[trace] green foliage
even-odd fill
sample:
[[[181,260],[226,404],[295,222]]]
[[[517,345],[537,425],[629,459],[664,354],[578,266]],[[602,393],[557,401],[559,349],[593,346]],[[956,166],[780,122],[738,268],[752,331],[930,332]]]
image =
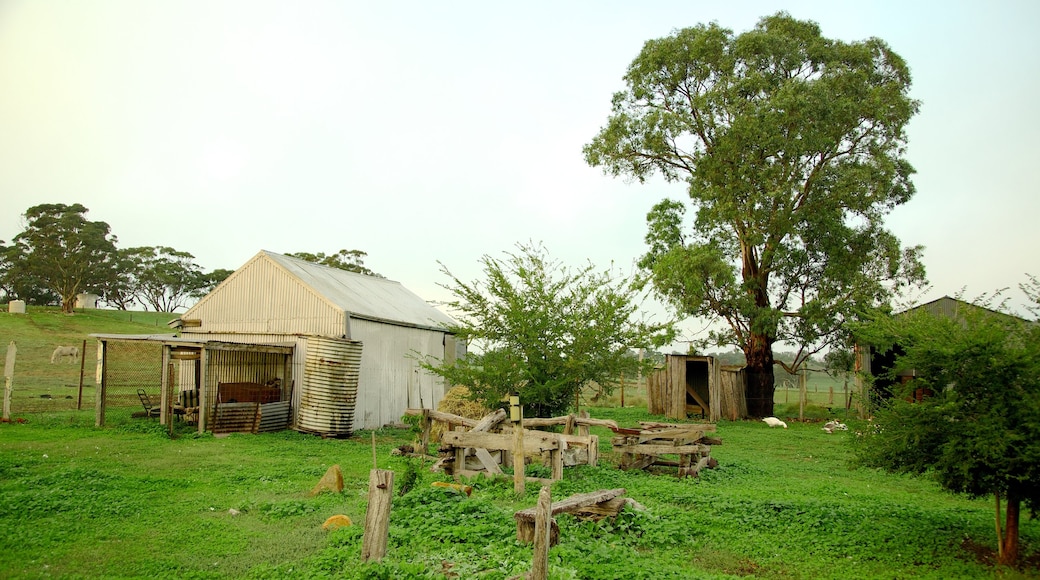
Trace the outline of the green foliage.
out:
[[[772,400],[772,345],[779,340],[799,346],[790,368],[797,368],[806,358],[843,338],[843,326],[861,311],[887,304],[900,285],[924,280],[919,248],[904,249],[882,223],[885,213],[912,198],[911,167],[905,158],[906,125],[919,106],[909,95],[910,73],[906,63],[878,38],[848,43],[823,37],[817,24],[780,13],[762,18],[754,29],[738,35],[714,23],[683,29],[667,37],[648,41],[625,74],[626,89],[614,95],[612,113],[601,132],[584,148],[586,161],[610,174],[631,176],[642,181],[655,173],[686,184],[696,214],[692,230],[684,228],[684,205],[672,200],[661,201],[648,215],[647,253],[639,263],[659,295],[673,305],[680,315],[718,318],[727,324],[710,338],[718,345],[736,345],[744,351],[753,374],[764,379],[749,381],[749,405]],[[768,413],[768,405],[751,413]]]
[[[634,349],[654,347],[668,342],[673,334],[671,323],[653,324],[637,318],[637,290],[612,270],[598,272],[591,264],[574,271],[549,257],[544,247],[519,244],[519,253],[508,253],[504,261],[486,255],[481,259],[486,279],[466,284],[442,266],[451,283],[445,287],[456,296],[450,305],[460,323],[450,330],[471,347],[469,356],[450,363],[434,359],[422,360],[423,367],[445,378],[451,385],[465,385],[485,405],[494,408],[507,393],[519,392],[527,416],[552,417],[566,411],[580,389],[593,385],[608,392],[621,373],[633,373],[641,364],[633,354]],[[643,362],[644,372],[651,362]]]
[[[531,566],[532,546],[516,543],[513,512],[534,506],[539,489],[533,484],[517,499],[510,480],[476,479],[472,496],[428,485],[431,475],[391,505],[388,553],[381,563],[360,562],[371,447],[368,432],[349,439],[329,440],[294,432],[171,440],[122,430],[114,416],[109,428],[93,428],[89,412],[83,420],[39,415],[26,425],[0,424],[0,537],[12,538],[0,553],[0,570],[12,577],[339,578],[478,578],[502,580],[524,574]],[[822,434],[818,424],[791,423],[788,430],[770,429],[760,422],[720,422],[717,434],[725,443],[711,448],[720,465],[696,478],[677,479],[672,472],[620,471],[610,463],[609,429],[594,427],[604,445],[601,465],[566,468],[564,478],[551,486],[554,501],[576,493],[621,487],[647,511],[625,509],[618,518],[585,523],[568,514],[557,515],[561,542],[549,551],[550,578],[829,578],[838,573],[855,578],[1027,578],[1040,572],[1032,563],[1014,571],[979,562],[965,546],[982,546],[993,526],[990,503],[947,494],[931,481],[869,469],[848,470],[845,436]],[[413,435],[406,430],[377,431],[379,462],[400,475],[409,460],[389,454]],[[345,493],[308,497],[307,492],[333,462],[344,468]],[[594,415],[630,427],[655,418],[635,409],[594,409]],[[1040,521],[1023,521],[1022,542],[1027,554],[1040,553]],[[321,530],[322,521],[334,514],[348,514],[356,525],[329,531]]]
[[[137,301],[159,312],[173,312],[179,308],[185,307],[189,298],[202,296],[211,279],[194,262],[194,255],[169,247],[137,247],[119,251],[125,267],[129,268],[130,278],[130,292]]]
[[[351,250],[341,249],[337,253],[329,255],[319,252],[315,254],[306,252],[287,253],[285,255],[310,262],[348,271],[382,278],[383,276],[375,272],[364,266],[364,259],[368,254],[360,250]]]
[[[8,268],[6,289],[20,297],[40,299],[48,294],[60,297],[63,312],[72,313],[76,296],[79,292],[98,291],[112,274],[112,266],[115,255],[115,237],[110,235],[109,224],[87,220],[84,215],[89,210],[81,204],[43,204],[27,209],[24,215],[26,222],[24,230],[13,238],[13,244],[5,251]]]
[[[900,373],[915,377],[906,384],[895,388],[892,398],[875,415],[875,427],[865,434],[856,449],[860,463],[899,472],[932,474],[945,489],[975,497],[990,495],[1007,498],[1009,505],[1008,527],[1017,528],[1017,519],[1010,515],[1020,501],[1036,510],[1040,507],[1040,326],[975,304],[962,306],[954,317],[938,316],[924,309],[880,320],[858,332],[865,340],[883,347],[898,345],[898,355],[888,378],[894,378]],[[924,392],[923,401],[914,395]]]

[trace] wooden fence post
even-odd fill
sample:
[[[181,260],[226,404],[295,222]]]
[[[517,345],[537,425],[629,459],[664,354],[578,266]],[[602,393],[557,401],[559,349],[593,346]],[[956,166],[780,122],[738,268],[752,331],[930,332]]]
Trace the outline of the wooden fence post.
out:
[[[536,507],[534,544],[532,570],[530,576],[531,580],[546,580],[548,576],[548,552],[550,545],[550,535],[552,518],[550,486],[543,486],[540,491]]]
[[[17,349],[15,342],[11,341],[8,347],[6,357],[4,370],[5,382],[3,403],[2,416],[4,421],[10,421],[10,406],[13,384],[14,369]]]
[[[389,470],[371,469],[370,476],[368,503],[361,558],[364,562],[373,561],[380,561],[385,556],[388,538],[389,517],[392,501],[394,472]]]
[[[78,393],[77,410],[82,410],[82,399],[84,379],[85,363],[85,351],[87,342],[84,338],[82,342],[82,347],[80,352],[81,360],[78,387]]]
[[[421,432],[419,438],[418,447],[415,452],[422,455],[427,455],[431,428],[430,410],[423,407],[420,422]]]

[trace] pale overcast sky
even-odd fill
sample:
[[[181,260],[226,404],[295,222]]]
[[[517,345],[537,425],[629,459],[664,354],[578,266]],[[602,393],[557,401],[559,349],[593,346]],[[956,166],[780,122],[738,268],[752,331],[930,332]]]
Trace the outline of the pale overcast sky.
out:
[[[644,249],[645,213],[664,196],[685,197],[683,184],[629,184],[585,165],[581,149],[607,120],[611,97],[644,41],[711,20],[740,33],[779,9],[820,24],[825,36],[847,40],[880,37],[909,62],[922,112],[909,125],[909,157],[916,169],[917,196],[890,216],[889,225],[906,244],[923,244],[931,288],[922,301],[965,290],[969,297],[1025,281],[1025,272],[1040,275],[1036,224],[1040,202],[1037,134],[1040,129],[1040,1],[836,2],[573,1],[569,2],[323,2],[90,0],[84,1],[7,0],[0,7],[0,238],[8,241],[23,228],[20,213],[40,203],[83,203],[89,219],[108,222],[121,246],[166,245],[192,253],[204,269],[237,268],[261,249],[283,252],[359,249],[368,253],[366,265],[431,300],[445,299],[438,259],[466,280],[478,277],[480,255],[500,256],[524,240],[543,241],[552,255],[570,266],[615,264],[627,270]]]

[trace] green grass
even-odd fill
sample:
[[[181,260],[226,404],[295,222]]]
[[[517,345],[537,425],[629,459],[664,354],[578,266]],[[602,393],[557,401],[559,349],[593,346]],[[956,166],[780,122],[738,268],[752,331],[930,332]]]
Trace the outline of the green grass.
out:
[[[291,432],[260,435],[195,436],[185,428],[171,441],[153,420],[113,412],[106,428],[94,428],[91,413],[35,413],[26,424],[0,424],[0,576],[19,577],[372,578],[508,578],[530,568],[531,547],[516,544],[513,511],[534,505],[538,488],[530,484],[524,497],[514,497],[510,481],[475,481],[472,497],[429,486],[442,477],[420,468],[418,485],[405,496],[394,496],[388,556],[381,564],[359,564],[369,470],[372,466],[371,431],[340,441]],[[973,546],[994,546],[991,502],[948,495],[928,480],[847,468],[849,434],[826,435],[814,424],[793,423],[788,430],[771,429],[761,422],[721,422],[717,432],[724,442],[711,450],[721,465],[696,479],[677,479],[672,473],[624,472],[613,466],[608,430],[597,428],[605,460],[599,467],[570,468],[552,490],[556,500],[574,493],[617,487],[647,507],[647,512],[626,511],[615,520],[588,524],[560,515],[561,544],[549,551],[552,578],[830,578],[925,578],[1030,577],[1040,573],[1036,565],[1019,571],[999,570],[977,560]],[[394,470],[399,485],[411,460],[390,455],[391,449],[412,439],[408,430],[376,431],[378,467]],[[346,490],[312,497],[307,494],[333,463],[342,467]],[[593,416],[611,418],[628,427],[650,418],[640,409],[592,409]],[[1040,549],[1040,523],[1027,519],[1022,526],[1023,553],[1034,557]],[[331,532],[321,530],[322,521],[335,514],[345,514],[360,525]]]
[[[0,424],[0,578],[162,577],[195,578],[509,578],[530,569],[531,548],[515,542],[514,511],[535,505],[537,486],[529,485],[524,496],[515,498],[511,482],[478,480],[471,497],[429,486],[441,478],[416,461],[390,455],[390,451],[414,437],[407,429],[375,431],[379,468],[393,469],[398,487],[410,469],[419,469],[415,489],[393,499],[388,556],[379,565],[359,563],[369,472],[372,466],[371,431],[341,441],[290,432],[215,438],[178,423],[172,440],[155,420],[131,418],[139,406],[109,408],[106,428],[93,427],[92,396],[84,411],[56,411],[27,398],[13,413],[27,422]],[[672,472],[622,472],[614,466],[610,431],[599,427],[601,466],[570,468],[552,490],[556,500],[574,493],[617,487],[648,508],[646,512],[625,511],[617,519],[588,524],[560,515],[561,543],[549,552],[552,578],[1023,578],[1040,576],[1040,523],[1029,518],[1022,522],[1022,570],[999,570],[986,560],[995,545],[991,499],[971,500],[945,493],[929,480],[848,468],[848,440],[861,425],[849,419],[850,432],[827,435],[814,422],[790,422],[789,430],[771,429],[759,421],[721,422],[717,430],[724,443],[711,449],[720,466],[696,479],[677,479]],[[90,333],[151,333],[164,331],[168,314],[90,311],[66,317],[55,309],[31,309],[26,316],[0,314],[0,339],[20,345],[14,393],[62,393],[80,375],[48,363],[54,346],[81,342]],[[642,420],[668,420],[646,415],[644,390],[628,387],[624,409],[608,398],[591,413],[633,428]],[[308,492],[334,463],[344,470],[345,491],[311,497]],[[809,387],[808,420],[828,417],[826,390]],[[777,390],[777,416],[798,416],[797,390],[784,405],[784,391]],[[329,532],[320,529],[326,518],[343,513],[360,525]],[[88,340],[87,385],[90,389],[95,349]]]

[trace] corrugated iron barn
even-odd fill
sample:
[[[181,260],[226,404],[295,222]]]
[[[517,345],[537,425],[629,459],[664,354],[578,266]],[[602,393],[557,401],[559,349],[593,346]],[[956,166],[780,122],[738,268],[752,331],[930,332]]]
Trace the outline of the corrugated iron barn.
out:
[[[454,321],[397,282],[320,265],[262,250],[173,323],[185,339],[231,343],[294,345],[290,376],[226,376],[222,381],[281,385],[284,397],[291,400],[294,426],[301,430],[342,436],[358,429],[371,429],[399,421],[406,407],[435,407],[444,394],[443,380],[420,369],[418,357],[431,356],[451,361],[464,349],[447,329]],[[218,403],[224,394],[218,381],[209,381],[202,399]],[[252,396],[240,390],[235,398]]]

